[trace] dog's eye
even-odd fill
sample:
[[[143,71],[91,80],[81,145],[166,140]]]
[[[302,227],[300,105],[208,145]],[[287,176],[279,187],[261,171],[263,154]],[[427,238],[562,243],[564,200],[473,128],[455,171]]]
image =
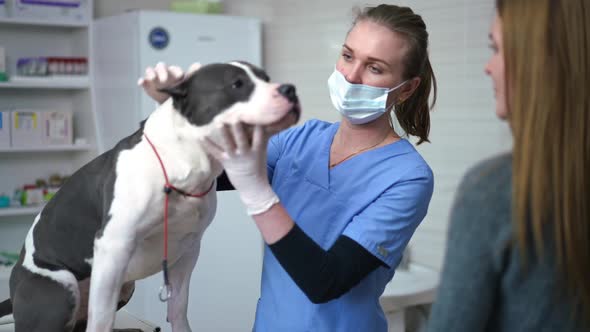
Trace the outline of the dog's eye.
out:
[[[235,80],[232,84],[232,88],[235,89],[241,88],[243,85],[243,81],[240,79]]]

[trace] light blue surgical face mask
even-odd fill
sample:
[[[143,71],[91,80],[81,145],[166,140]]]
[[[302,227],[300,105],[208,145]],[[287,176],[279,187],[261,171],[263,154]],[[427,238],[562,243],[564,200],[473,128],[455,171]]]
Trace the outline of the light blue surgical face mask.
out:
[[[406,80],[393,88],[382,88],[359,84],[353,84],[348,82],[342,73],[335,69],[328,80],[328,84],[331,100],[334,107],[353,124],[363,124],[377,119],[387,111],[386,101],[389,93],[397,89],[407,82]]]

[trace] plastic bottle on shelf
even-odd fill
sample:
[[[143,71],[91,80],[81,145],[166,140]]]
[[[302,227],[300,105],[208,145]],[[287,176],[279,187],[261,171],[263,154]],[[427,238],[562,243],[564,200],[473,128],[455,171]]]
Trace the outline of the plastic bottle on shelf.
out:
[[[11,203],[11,198],[7,195],[5,193],[1,193],[0,196],[0,208],[3,208],[10,207]]]

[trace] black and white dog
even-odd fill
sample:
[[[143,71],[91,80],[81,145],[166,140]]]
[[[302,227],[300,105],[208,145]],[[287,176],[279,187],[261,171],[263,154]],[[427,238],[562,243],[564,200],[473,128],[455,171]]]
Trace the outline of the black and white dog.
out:
[[[169,295],[167,316],[174,332],[191,331],[186,317],[190,277],[197,260],[203,233],[214,217],[216,206],[215,181],[222,172],[222,166],[206,153],[198,141],[221,123],[239,121],[251,125],[264,125],[271,134],[296,123],[301,113],[294,85],[270,83],[264,71],[247,63],[233,62],[204,66],[190,75],[175,87],[166,90],[172,97],[153,112],[135,133],[123,139],[113,148],[87,164],[72,175],[36,218],[26,238],[20,257],[10,276],[10,299],[1,304],[0,315],[13,313],[16,332],[111,331],[116,310],[128,301],[134,289],[134,282],[163,270],[164,247],[167,251],[169,288],[165,289],[164,298]]]

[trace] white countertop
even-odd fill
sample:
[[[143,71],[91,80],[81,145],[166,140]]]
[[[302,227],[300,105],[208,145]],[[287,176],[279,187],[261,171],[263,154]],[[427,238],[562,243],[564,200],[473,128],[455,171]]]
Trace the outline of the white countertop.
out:
[[[396,271],[392,281],[388,283],[380,300],[381,305],[386,313],[403,309],[410,306],[433,303],[439,282],[439,272],[433,269],[423,266],[411,263],[409,269],[400,269]]]

